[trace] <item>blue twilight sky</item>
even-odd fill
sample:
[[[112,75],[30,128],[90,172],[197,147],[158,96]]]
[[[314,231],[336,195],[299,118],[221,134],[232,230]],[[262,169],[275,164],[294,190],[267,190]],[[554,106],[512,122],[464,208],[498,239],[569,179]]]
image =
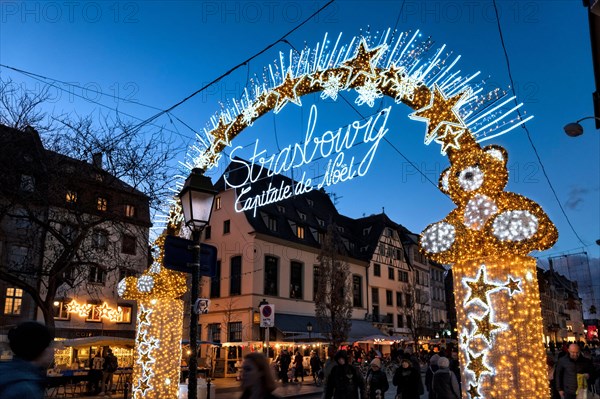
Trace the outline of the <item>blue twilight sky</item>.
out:
[[[321,1],[4,1],[0,2],[0,63],[62,81],[50,89],[52,96],[46,111],[56,114],[70,113],[114,115],[115,109],[144,120],[157,111],[135,103],[166,109],[280,38],[327,2]],[[590,120],[583,122],[586,132],[576,139],[565,136],[562,125],[592,114],[593,77],[587,11],[579,1],[496,1],[517,94],[527,113],[536,117],[526,124],[548,175],[573,226],[583,243],[576,238],[550,189],[526,135],[521,127],[488,142],[503,145],[509,152],[510,181],[507,189],[524,195],[540,203],[559,229],[560,237],[555,247],[537,257],[584,251],[599,259],[600,247],[594,243],[600,236],[600,136]],[[238,98],[251,77],[279,58],[278,52],[315,46],[328,33],[333,42],[342,31],[342,44],[364,31],[376,32],[396,26],[399,31],[419,29],[424,37],[431,36],[435,49],[445,43],[449,51],[462,55],[457,68],[466,75],[480,70],[487,87],[508,88],[510,84],[492,1],[366,1],[338,0],[275,46],[174,110],[172,114],[199,133],[227,99]],[[328,189],[336,194],[339,212],[354,217],[385,211],[393,220],[418,233],[429,223],[438,221],[454,208],[454,204],[418,173],[412,163],[434,182],[448,163],[437,145],[423,146],[424,123],[408,119],[409,107],[394,106],[388,124],[387,142],[381,143],[368,175]],[[278,115],[267,114],[235,140],[234,145],[248,145],[260,137],[261,147],[271,152],[303,139],[311,104],[318,104],[320,131],[341,127],[361,117],[341,99],[334,104],[315,95],[303,98],[303,108],[290,104]],[[174,118],[162,117],[154,121],[178,142],[181,161],[195,133]],[[41,82],[1,66],[0,75],[32,91],[40,91]],[[382,104],[376,103],[375,108],[356,107],[362,115],[369,115]],[[357,94],[348,92],[344,96],[352,104]],[[216,179],[225,165],[210,174]],[[386,99],[383,106],[394,104]],[[105,105],[106,109],[88,99]]]

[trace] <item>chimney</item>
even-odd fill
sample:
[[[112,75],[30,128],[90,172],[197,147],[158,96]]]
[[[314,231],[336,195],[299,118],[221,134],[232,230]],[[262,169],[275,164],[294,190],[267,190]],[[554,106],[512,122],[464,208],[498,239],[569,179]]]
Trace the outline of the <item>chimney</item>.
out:
[[[92,156],[92,164],[96,167],[100,169],[103,169],[103,153],[101,152],[97,152],[99,153],[94,153]]]

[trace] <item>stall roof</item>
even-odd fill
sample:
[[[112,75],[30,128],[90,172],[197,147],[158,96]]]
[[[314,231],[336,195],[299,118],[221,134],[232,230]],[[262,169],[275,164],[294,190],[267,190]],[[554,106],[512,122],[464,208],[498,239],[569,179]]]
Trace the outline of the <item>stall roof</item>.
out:
[[[316,317],[312,316],[306,316],[278,313],[275,314],[275,327],[284,334],[307,334],[306,326],[309,321],[313,326],[312,336],[317,337],[319,333],[322,333],[318,325]],[[380,330],[374,327],[371,322],[363,320],[351,320],[351,329],[349,333],[348,339],[354,341],[362,337],[373,335],[379,335],[383,333]]]
[[[99,336],[94,336],[90,337],[87,337],[71,339],[67,339],[61,342],[64,346],[77,347],[102,346],[132,347],[134,346],[134,339],[130,338],[119,337]]]

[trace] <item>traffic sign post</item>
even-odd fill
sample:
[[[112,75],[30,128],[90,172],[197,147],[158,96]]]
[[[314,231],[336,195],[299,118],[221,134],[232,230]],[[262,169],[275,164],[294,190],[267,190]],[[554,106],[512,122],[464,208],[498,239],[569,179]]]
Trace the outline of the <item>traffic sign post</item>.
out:
[[[274,310],[274,305],[266,303],[260,306],[260,327],[265,327],[265,335],[266,353],[267,359],[269,356],[269,349],[270,327],[274,327],[274,319],[275,315]]]

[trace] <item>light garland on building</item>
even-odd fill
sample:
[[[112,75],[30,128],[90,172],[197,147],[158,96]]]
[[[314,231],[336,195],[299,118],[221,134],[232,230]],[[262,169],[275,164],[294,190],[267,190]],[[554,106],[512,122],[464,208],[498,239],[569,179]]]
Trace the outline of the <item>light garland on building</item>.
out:
[[[101,306],[96,306],[92,304],[86,303],[82,304],[78,303],[74,298],[71,302],[66,305],[66,311],[69,313],[73,313],[77,314],[81,317],[89,317],[91,311],[96,312],[96,317],[107,319],[112,322],[116,322],[122,320],[123,315],[123,311],[121,307],[117,305],[117,308],[112,308],[104,301]]]

